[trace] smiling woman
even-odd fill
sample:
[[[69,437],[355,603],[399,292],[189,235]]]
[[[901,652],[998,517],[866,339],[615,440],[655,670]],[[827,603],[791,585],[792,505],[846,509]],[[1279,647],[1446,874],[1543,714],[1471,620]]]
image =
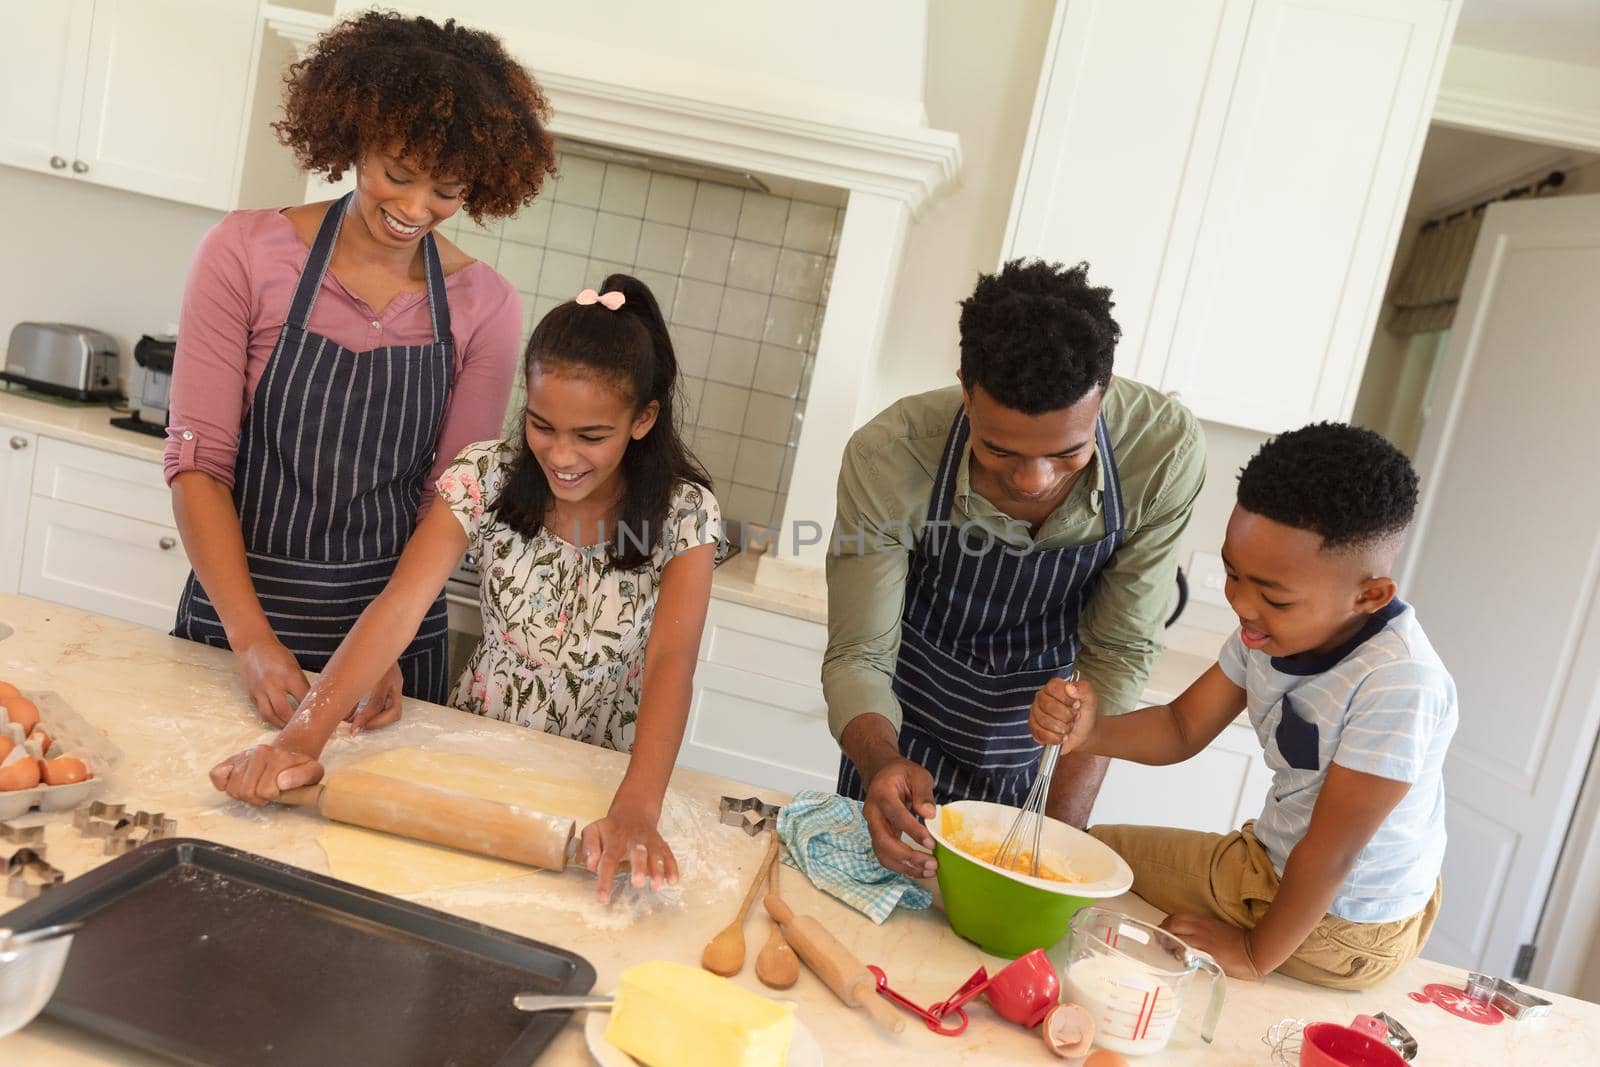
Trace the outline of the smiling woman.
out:
[[[432,498],[437,475],[466,443],[495,436],[516,365],[522,308],[511,283],[433,232],[459,210],[479,219],[511,214],[533,199],[555,167],[543,93],[493,36],[448,23],[370,11],[332,28],[288,74],[283,118],[274,128],[304,168],[335,182],[353,167],[356,188],[339,201],[229,214],[202,241],[188,279],[177,347],[165,468],[180,532],[194,568],[180,602],[175,635],[235,650],[249,695],[264,720],[281,726],[307,691],[304,670],[322,670],[344,634],[383,587]],[[448,688],[445,603],[438,597],[417,634],[371,690],[361,720],[376,726],[399,716],[401,692],[442,703]]]

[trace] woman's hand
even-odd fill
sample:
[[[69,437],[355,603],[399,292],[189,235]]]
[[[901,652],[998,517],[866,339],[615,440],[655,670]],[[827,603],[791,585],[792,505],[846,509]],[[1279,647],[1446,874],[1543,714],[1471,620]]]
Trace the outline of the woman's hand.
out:
[[[372,690],[367,699],[354,710],[349,717],[352,736],[365,730],[382,728],[400,720],[402,712],[403,677],[398,662],[390,666]]]
[[[237,663],[247,691],[258,713],[265,722],[280,729],[286,725],[309,688],[309,683],[294,656],[271,632],[254,640],[240,645],[235,650]]]
[[[656,828],[657,819],[632,807],[615,805],[607,816],[585,827],[582,834],[582,850],[585,867],[597,874],[597,898],[602,904],[609,901],[614,877],[620,864],[626,862],[631,869],[630,884],[639,889],[647,884],[656,892],[668,884],[676,884],[679,876],[676,860],[671,850]]]
[[[1098,700],[1093,687],[1085,680],[1069,681],[1054,677],[1038,691],[1032,703],[1029,719],[1030,730],[1035,740],[1044,745],[1060,744],[1064,753],[1070,752],[1082,745],[1089,735],[1096,721]]]
[[[278,745],[261,745],[249,749],[219,763],[209,772],[213,787],[235,798],[259,807],[277,800],[283,791],[316,783],[323,777],[324,769],[314,757],[294,749]]]

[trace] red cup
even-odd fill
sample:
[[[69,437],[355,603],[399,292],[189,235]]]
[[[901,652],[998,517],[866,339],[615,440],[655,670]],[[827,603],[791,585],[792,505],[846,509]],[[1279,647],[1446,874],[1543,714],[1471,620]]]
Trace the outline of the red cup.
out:
[[[994,975],[983,993],[1001,1017],[1030,1029],[1039,1025],[1051,1009],[1059,1003],[1061,986],[1058,975],[1042,949],[1035,949],[1018,958]]]
[[[1349,1027],[1328,1023],[1315,1023],[1304,1030],[1299,1061],[1300,1067],[1408,1067],[1405,1060],[1384,1041],[1389,1029],[1383,1022],[1370,1016],[1356,1016]]]

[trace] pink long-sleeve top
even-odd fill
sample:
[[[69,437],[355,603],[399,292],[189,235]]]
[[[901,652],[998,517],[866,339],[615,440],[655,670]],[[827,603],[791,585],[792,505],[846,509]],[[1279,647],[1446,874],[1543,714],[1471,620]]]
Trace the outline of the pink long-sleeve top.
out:
[[[204,236],[191,267],[181,308],[163,472],[169,484],[181,472],[198,469],[232,488],[242,421],[276,345],[309,250],[287,218],[274,209],[232,211]],[[439,434],[435,464],[424,487],[419,512],[425,512],[433,500],[435,480],[467,443],[498,437],[520,353],[521,301],[512,284],[483,261],[475,261],[446,276],[445,285],[456,346],[453,386]],[[388,345],[425,344],[433,339],[426,292],[400,293],[380,315],[327,271],[307,327],[356,353]]]

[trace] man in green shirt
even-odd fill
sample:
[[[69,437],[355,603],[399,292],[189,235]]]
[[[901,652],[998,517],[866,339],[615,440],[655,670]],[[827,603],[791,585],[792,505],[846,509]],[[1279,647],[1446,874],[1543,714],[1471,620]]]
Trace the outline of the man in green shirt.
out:
[[[1135,709],[1155,656],[1175,585],[1177,547],[1204,477],[1204,440],[1192,413],[1152,388],[1111,376],[1118,327],[1108,289],[1090,286],[1086,267],[1017,260],[984,277],[962,307],[959,385],[901,399],[852,435],[842,460],[833,548],[828,558],[829,640],[822,671],[831,729],[843,748],[839,792],[864,801],[876,853],[886,867],[925,877],[935,870],[931,856],[902,844],[902,833],[932,848],[920,818],[933,817],[935,803],[975,798],[1020,806],[1031,787],[1041,751],[1027,730],[1028,707],[1039,688],[1076,670],[1099,693],[1101,714]],[[1084,826],[1106,769],[1104,759],[1073,754],[1061,759],[1047,805],[1050,815]]]

